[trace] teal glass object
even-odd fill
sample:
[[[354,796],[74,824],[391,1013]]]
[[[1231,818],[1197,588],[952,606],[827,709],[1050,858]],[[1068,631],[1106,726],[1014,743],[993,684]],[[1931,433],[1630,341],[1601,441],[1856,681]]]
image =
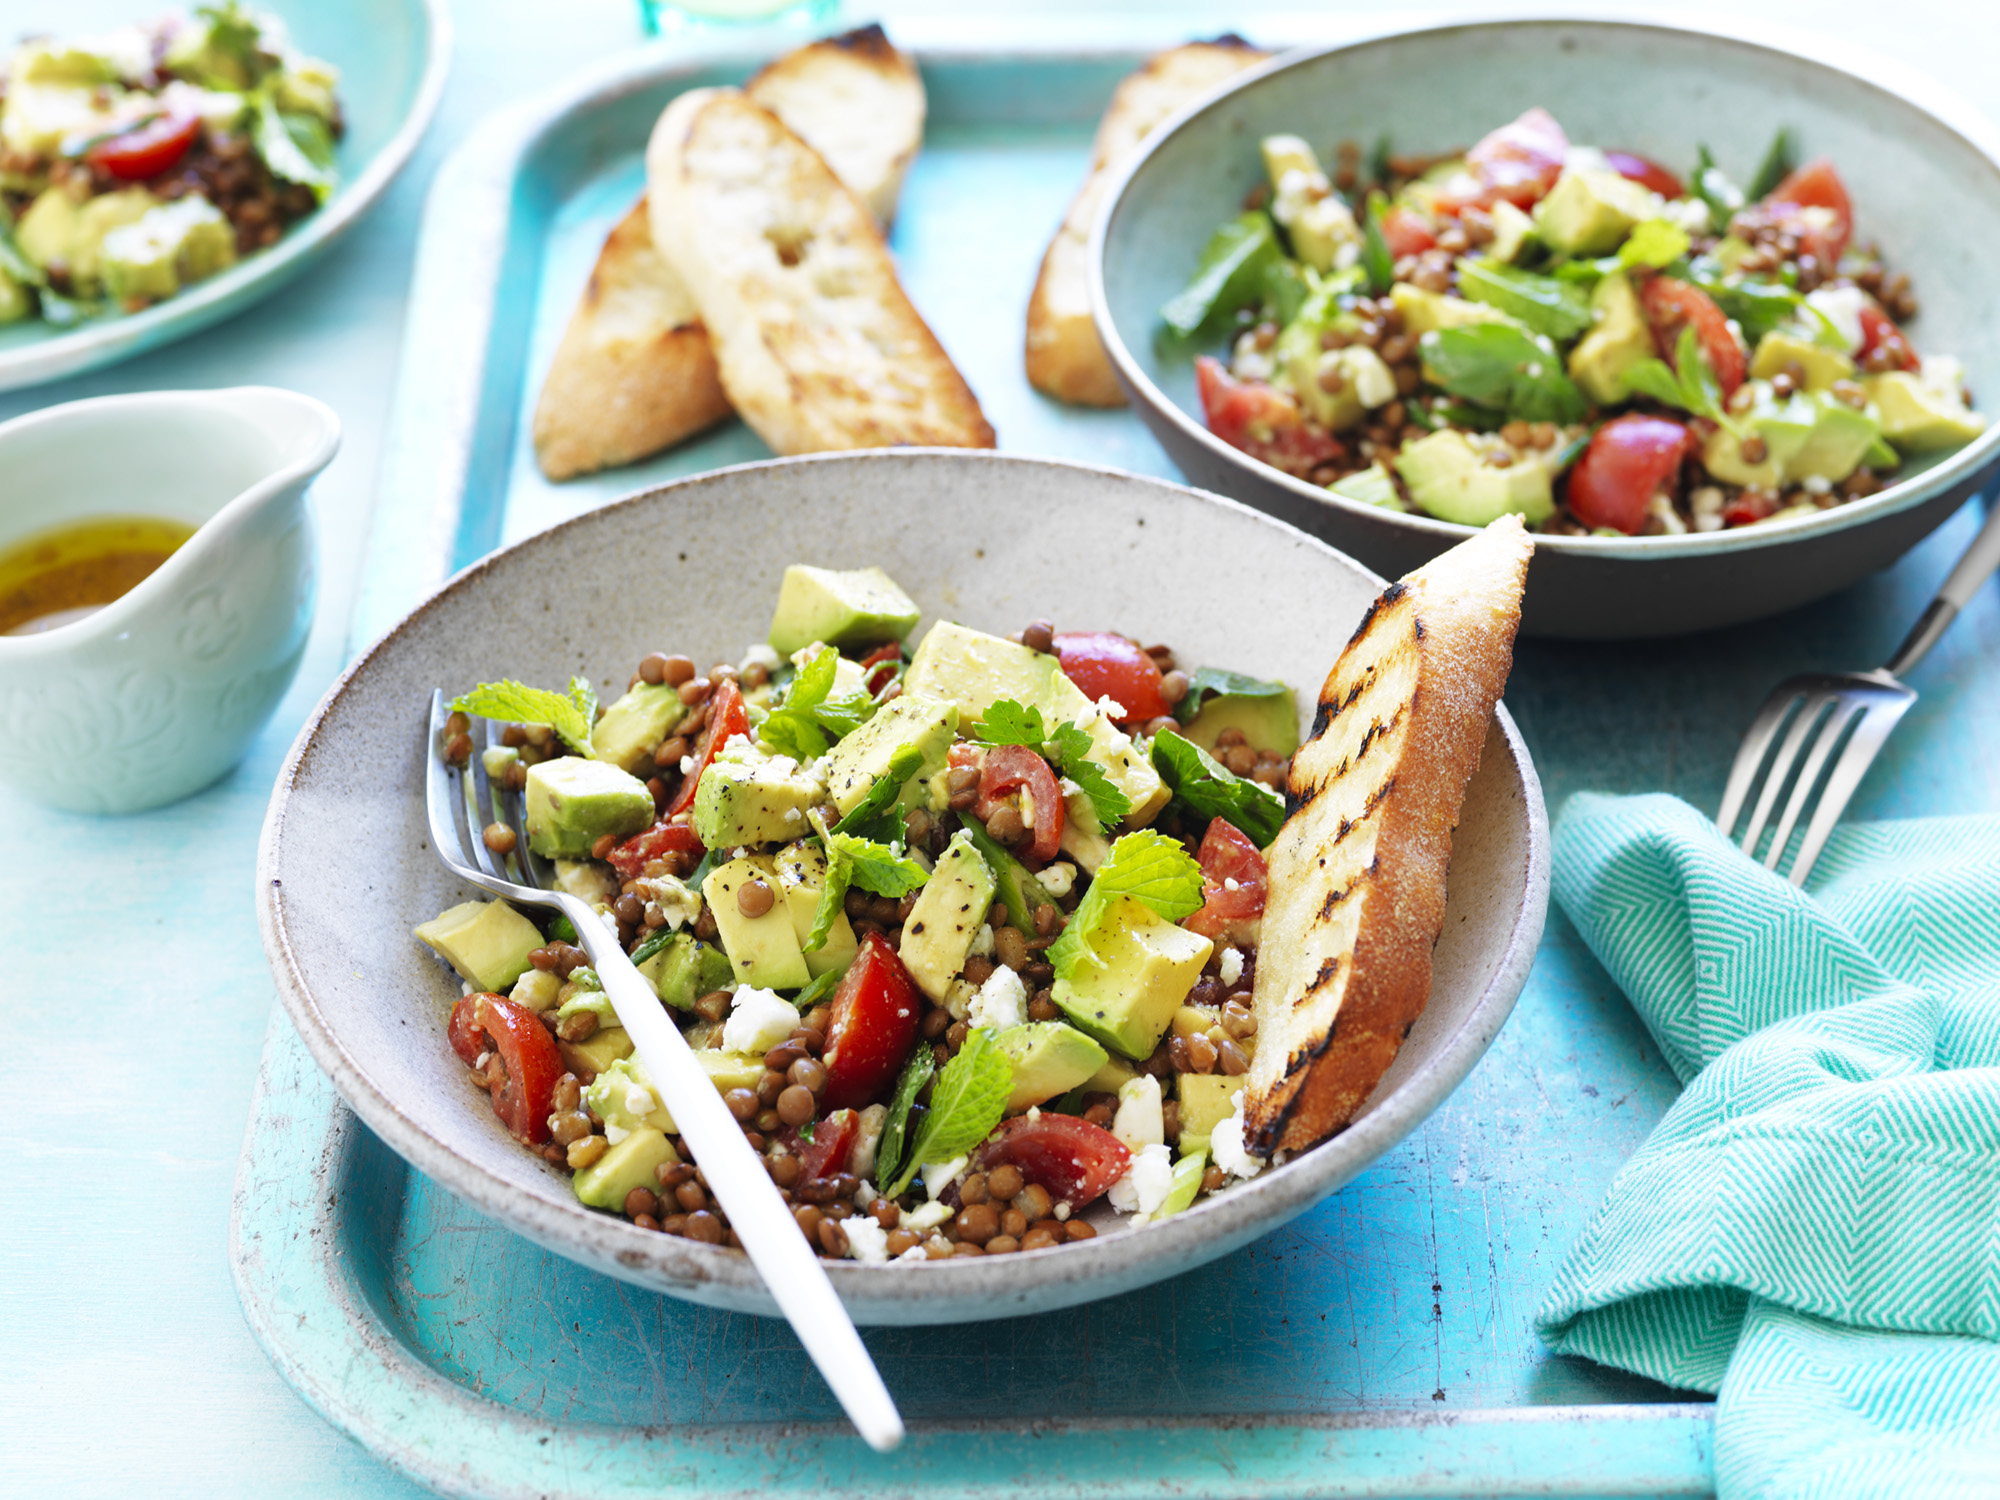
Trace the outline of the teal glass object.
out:
[[[839,8],[839,0],[638,0],[642,27],[647,36],[699,35],[748,27],[781,27],[816,30],[834,18]]]

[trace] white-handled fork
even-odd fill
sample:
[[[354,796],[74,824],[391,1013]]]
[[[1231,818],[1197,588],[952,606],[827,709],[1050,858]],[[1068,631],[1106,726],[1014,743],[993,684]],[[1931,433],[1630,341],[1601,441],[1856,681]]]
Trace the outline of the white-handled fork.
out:
[[[467,775],[473,804],[484,812],[497,806],[477,743],[464,770],[443,755],[449,709],[443,692],[435,692],[426,743],[428,813],[432,839],[442,860],[461,878],[513,903],[560,910],[572,924],[618,1018],[753,1265],[861,1436],[879,1452],[895,1448],[905,1433],[898,1411],[842,1303],[762,1162],[648,982],[636,969],[611,930],[591,907],[566,892],[541,888],[548,875],[530,850],[519,799],[504,793],[497,804],[516,836],[513,870],[484,844],[482,827],[468,815]]]

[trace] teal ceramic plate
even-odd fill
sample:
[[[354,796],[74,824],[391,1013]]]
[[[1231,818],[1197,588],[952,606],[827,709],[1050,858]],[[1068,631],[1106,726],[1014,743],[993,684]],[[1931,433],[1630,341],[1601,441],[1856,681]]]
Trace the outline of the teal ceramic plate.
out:
[[[216,323],[271,293],[323,251],[370,207],[412,155],[440,99],[450,51],[450,24],[444,0],[257,0],[258,5],[282,17],[303,50],[338,65],[348,130],[338,152],[340,185],[325,205],[275,246],[243,260],[228,271],[135,315],[95,317],[69,329],[33,320],[0,329],[0,390],[36,385],[123,360]],[[175,0],[30,0],[7,6],[0,27],[0,47],[9,48],[23,34],[89,35],[177,8]]]

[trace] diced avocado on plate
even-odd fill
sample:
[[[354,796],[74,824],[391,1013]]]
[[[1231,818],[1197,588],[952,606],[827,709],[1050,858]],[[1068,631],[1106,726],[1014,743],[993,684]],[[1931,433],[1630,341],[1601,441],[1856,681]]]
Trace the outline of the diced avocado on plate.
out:
[[[677,1165],[680,1158],[662,1131],[648,1127],[633,1131],[590,1166],[573,1174],[572,1185],[578,1199],[588,1206],[617,1211],[622,1210],[626,1196],[635,1188],[656,1189],[658,1167]]]
[[[674,685],[640,682],[609,706],[591,731],[591,745],[598,757],[638,777],[651,774],[654,753],[688,711]]]
[[[1263,695],[1217,694],[1206,699],[1180,731],[1184,737],[1214,755],[1218,736],[1228,729],[1238,729],[1252,748],[1287,757],[1297,750],[1299,739],[1298,714],[1292,690],[1288,685],[1277,684],[1283,691]]]
[[[560,1041],[558,1045],[566,1068],[587,1082],[616,1063],[632,1055],[635,1047],[627,1031],[621,1027],[603,1027],[581,1042]]]
[[[816,641],[836,646],[870,645],[903,639],[918,622],[922,611],[884,571],[877,567],[843,571],[795,564],[785,570],[768,639],[773,649],[786,656]]]
[[[728,957],[717,947],[700,941],[688,933],[678,933],[664,946],[638,965],[639,972],[647,978],[663,1003],[678,1010],[691,1010],[696,999],[733,982],[734,974]]]
[[[1519,321],[1499,309],[1483,303],[1427,291],[1407,282],[1396,282],[1390,292],[1391,303],[1403,317],[1406,329],[1413,338],[1427,332],[1482,323],[1496,323],[1520,327]]]
[[[528,955],[546,942],[536,926],[503,901],[470,901],[453,907],[415,929],[415,936],[443,957],[478,991],[505,994],[530,967]]]
[[[996,924],[1003,920],[998,907],[1005,905],[1005,924],[1013,926],[1030,936],[1034,935],[1033,913],[1042,906],[1056,903],[1030,871],[1015,857],[995,840],[975,821],[966,822],[963,830],[987,864],[995,879],[994,906],[989,914]]]
[[[1331,493],[1358,503],[1401,512],[1405,507],[1402,497],[1388,471],[1378,462],[1364,469],[1341,477],[1329,487]]]
[[[1167,1030],[1174,1015],[1200,975],[1214,946],[1208,939],[1162,919],[1132,897],[1120,896],[1109,906],[1093,946],[1104,967],[1083,963],[1072,978],[1056,980],[1051,997],[1076,1027],[1113,1050],[1133,1059],[1149,1057]]]
[[[899,955],[914,984],[933,1002],[942,1002],[954,978],[963,970],[971,947],[986,919],[996,886],[992,872],[963,830],[955,834],[920,892],[903,927]]]
[[[531,851],[543,857],[588,858],[596,841],[607,834],[620,839],[650,827],[656,812],[651,794],[641,780],[604,761],[567,757],[533,764],[527,772],[526,819]]]
[[[1601,256],[1617,249],[1638,223],[1657,216],[1659,197],[1646,188],[1608,169],[1565,166],[1553,187],[1533,210],[1533,219],[1545,241],[1556,251],[1574,256]]]
[[[802,948],[811,931],[827,876],[827,858],[818,843],[802,840],[778,852],[773,864],[780,892],[790,914],[795,934]],[[821,947],[803,954],[812,977],[844,971],[858,954],[858,942],[844,910],[837,913]]]
[[[1013,1085],[1006,1108],[1011,1115],[1070,1092],[1096,1075],[1109,1059],[1105,1047],[1063,1022],[1041,1022],[1006,1028],[995,1035],[994,1042],[1013,1068]]]
[[[899,753],[914,746],[922,758],[912,780],[922,780],[943,767],[959,722],[958,706],[950,700],[906,687],[904,691],[830,749],[824,761],[828,800],[844,816],[860,803]]]
[[[1955,447],[1979,437],[1985,428],[1985,417],[1968,409],[1955,389],[1927,382],[1920,376],[1903,370],[1871,376],[1865,382],[1871,401],[1881,416],[1882,436],[1899,449],[1911,452],[1924,452]]]
[[[1759,341],[1748,371],[1753,379],[1768,380],[1794,364],[1804,373],[1804,390],[1815,392],[1828,390],[1837,381],[1852,379],[1856,373],[1853,360],[1843,352],[1820,345],[1781,330],[1773,330]]]
[[[1205,1147],[1214,1127],[1233,1113],[1233,1097],[1245,1088],[1245,1079],[1219,1073],[1178,1075],[1176,1083],[1181,1134],[1179,1148],[1184,1155]]]
[[[1509,513],[1522,515],[1529,525],[1536,525],[1555,513],[1550,469],[1545,463],[1526,457],[1503,468],[1486,463],[1465,433],[1456,429],[1443,429],[1405,446],[1393,461],[1415,504],[1437,518],[1479,528]]]
[[[1571,378],[1590,400],[1601,406],[1611,406],[1628,398],[1625,375],[1640,363],[1656,356],[1654,341],[1637,294],[1625,272],[1616,271],[1601,277],[1591,294],[1592,326],[1571,350],[1566,367]]]
[[[716,849],[773,843],[797,838],[811,830],[807,813],[826,798],[825,784],[788,756],[772,756],[756,752],[743,759],[726,753],[713,760],[702,773],[694,801],[693,828],[706,847]]]
[[[813,978],[802,951],[788,904],[783,900],[771,858],[750,854],[713,869],[703,882],[702,893],[713,915],[737,982],[776,990],[801,988]],[[770,890],[772,900],[761,916],[746,915],[737,894],[752,881],[762,881]]]
[[[101,246],[101,273],[107,295],[118,301],[159,300],[172,296],[184,286],[211,276],[233,264],[236,258],[236,233],[225,216],[204,198],[192,195],[148,210],[142,216],[105,234]]]

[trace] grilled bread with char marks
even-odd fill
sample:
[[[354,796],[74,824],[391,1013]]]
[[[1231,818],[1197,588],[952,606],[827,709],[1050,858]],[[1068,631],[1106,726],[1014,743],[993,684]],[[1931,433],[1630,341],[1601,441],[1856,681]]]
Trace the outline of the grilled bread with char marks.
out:
[[[1259,1155],[1305,1149],[1344,1127],[1386,1072],[1429,997],[1433,948],[1442,930],[1452,833],[1510,669],[1531,542],[1519,517],[1507,516],[1392,586],[1371,606],[1322,688],[1311,736],[1291,761],[1287,821],[1267,855],[1268,889],[1253,996],[1257,1041],[1245,1103],[1245,1143]]]

